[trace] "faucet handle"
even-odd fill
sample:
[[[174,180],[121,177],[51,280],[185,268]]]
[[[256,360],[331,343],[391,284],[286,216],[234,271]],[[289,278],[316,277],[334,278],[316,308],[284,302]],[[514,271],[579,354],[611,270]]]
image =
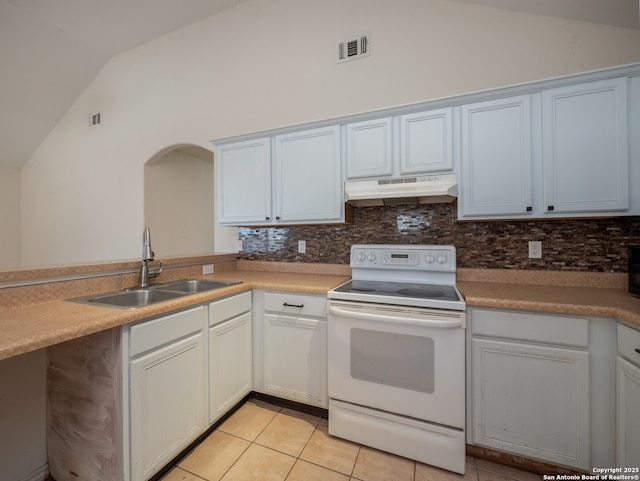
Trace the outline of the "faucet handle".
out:
[[[159,268],[155,269],[150,269],[149,274],[150,277],[157,277],[162,271],[163,267],[163,263],[160,259],[159,264]]]

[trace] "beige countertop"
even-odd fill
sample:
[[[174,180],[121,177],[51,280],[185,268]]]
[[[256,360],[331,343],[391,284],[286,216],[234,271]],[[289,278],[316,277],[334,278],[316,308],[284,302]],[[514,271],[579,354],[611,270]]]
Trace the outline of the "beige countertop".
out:
[[[583,287],[486,282],[465,282],[458,282],[458,286],[463,294],[468,306],[472,306],[539,311],[564,314],[575,314],[589,316],[616,318],[635,326],[640,327],[640,298],[630,295],[626,289],[616,288]]]
[[[285,272],[262,270],[239,269],[217,273],[203,278],[242,281],[240,284],[205,293],[196,294],[138,309],[126,310],[77,304],[56,300],[19,307],[0,309],[0,360],[98,332],[174,311],[252,289],[277,290],[325,295],[327,291],[349,279],[347,274]],[[489,282],[483,279],[477,281],[469,279],[467,274],[458,284],[469,306],[529,310],[556,313],[616,318],[640,328],[640,298],[633,297],[623,288],[582,287],[504,282]]]
[[[46,347],[63,342],[144,319],[160,315],[252,289],[279,290],[323,295],[332,288],[349,279],[349,276],[237,270],[202,277],[208,279],[237,280],[243,283],[212,291],[193,295],[136,309],[127,310],[71,303],[61,300],[52,301],[0,310],[0,360]]]

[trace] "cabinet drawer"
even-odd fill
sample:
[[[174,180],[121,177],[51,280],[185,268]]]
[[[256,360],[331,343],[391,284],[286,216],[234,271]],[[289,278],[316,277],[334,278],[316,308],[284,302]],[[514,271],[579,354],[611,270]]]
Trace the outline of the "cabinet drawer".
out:
[[[326,296],[318,296],[301,294],[285,293],[265,293],[264,300],[266,311],[277,312],[299,315],[305,315],[317,317],[326,317]]]
[[[635,330],[621,324],[617,324],[617,335],[618,353],[631,361],[640,367],[640,331]]]
[[[251,310],[252,303],[251,292],[247,292],[222,299],[209,304],[209,326],[213,326]]]
[[[204,307],[196,308],[152,320],[135,325],[130,328],[130,358],[154,348],[168,343],[203,329],[203,323]]]
[[[506,338],[526,341],[582,347],[588,347],[588,337],[589,323],[588,319],[568,317],[542,315],[523,312],[500,311],[477,309],[473,309],[471,313],[472,325],[472,334],[490,337]]]

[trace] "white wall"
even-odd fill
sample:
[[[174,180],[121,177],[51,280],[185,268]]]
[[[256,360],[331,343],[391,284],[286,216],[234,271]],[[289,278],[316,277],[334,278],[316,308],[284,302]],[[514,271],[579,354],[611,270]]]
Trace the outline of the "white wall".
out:
[[[20,240],[21,236],[20,231],[20,170],[17,168],[5,167],[0,167],[0,269],[7,267],[14,267],[20,261]]]
[[[640,31],[552,18],[444,0],[253,0],[111,59],[23,168],[23,259],[31,264],[73,262],[100,259],[137,258],[143,225],[143,165],[157,152],[170,145],[185,143],[205,146],[213,139],[461,93],[640,61]],[[371,33],[371,57],[342,64],[335,63],[336,42],[365,31]],[[85,125],[88,113],[101,111],[104,125],[91,129]],[[234,250],[233,236],[226,233],[227,246],[217,242],[218,250]]]
[[[0,479],[10,481],[25,479],[43,479],[42,474],[47,473],[46,434],[46,350],[41,350],[0,361]]]
[[[214,179],[213,156],[210,152],[208,161],[193,156],[179,149],[170,152],[151,164],[147,164],[144,169],[145,195],[145,224],[151,229],[152,246],[158,260],[164,256],[209,253],[214,252],[214,198],[212,186]]]

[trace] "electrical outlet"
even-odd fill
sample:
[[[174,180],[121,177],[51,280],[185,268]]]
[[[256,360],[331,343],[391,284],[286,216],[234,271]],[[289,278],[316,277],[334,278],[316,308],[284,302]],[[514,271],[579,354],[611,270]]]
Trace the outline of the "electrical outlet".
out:
[[[306,254],[306,241],[304,240],[299,240],[298,243],[298,253],[304,254],[305,252]]]
[[[529,241],[528,246],[529,254],[529,258],[536,259],[541,259],[542,257],[542,242],[540,241]]]
[[[214,265],[212,264],[202,265],[203,273],[203,275],[207,275],[215,273],[214,272]]]

